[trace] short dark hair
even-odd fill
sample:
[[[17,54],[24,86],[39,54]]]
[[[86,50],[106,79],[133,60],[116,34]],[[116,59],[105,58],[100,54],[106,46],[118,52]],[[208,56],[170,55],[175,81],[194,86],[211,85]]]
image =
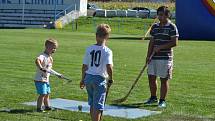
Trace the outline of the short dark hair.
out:
[[[170,11],[167,6],[160,6],[157,10],[157,16],[159,12],[163,12],[165,15],[166,16],[170,17]]]

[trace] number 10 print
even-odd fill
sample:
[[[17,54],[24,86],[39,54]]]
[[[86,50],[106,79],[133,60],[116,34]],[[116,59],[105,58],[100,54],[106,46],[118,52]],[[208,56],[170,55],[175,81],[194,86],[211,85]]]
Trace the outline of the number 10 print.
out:
[[[100,64],[101,54],[101,50],[96,51],[94,50],[90,52],[91,56],[91,67],[95,65],[97,68]]]

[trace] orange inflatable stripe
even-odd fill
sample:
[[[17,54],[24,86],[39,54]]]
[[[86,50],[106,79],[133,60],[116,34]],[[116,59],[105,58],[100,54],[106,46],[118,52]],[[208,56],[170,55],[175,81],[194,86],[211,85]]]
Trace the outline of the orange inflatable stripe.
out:
[[[204,5],[209,9],[209,12],[215,16],[215,4],[213,0],[203,0]]]
[[[215,12],[215,2],[212,0],[207,0],[209,4],[213,9]]]

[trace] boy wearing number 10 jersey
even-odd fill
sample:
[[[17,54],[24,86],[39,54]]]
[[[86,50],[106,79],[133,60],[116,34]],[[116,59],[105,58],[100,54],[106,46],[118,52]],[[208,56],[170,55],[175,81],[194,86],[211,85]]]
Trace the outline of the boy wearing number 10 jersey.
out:
[[[85,56],[83,61],[82,72],[82,78],[80,82],[80,88],[83,89],[85,85],[87,90],[88,96],[88,103],[90,106],[90,113],[92,121],[99,121],[101,116],[101,114],[104,109],[105,98],[106,92],[106,86],[107,80],[112,81],[113,79],[112,75],[113,69],[113,55],[111,50],[106,46],[111,30],[110,26],[106,24],[101,24],[97,27],[96,36],[96,44],[89,46],[86,50]]]

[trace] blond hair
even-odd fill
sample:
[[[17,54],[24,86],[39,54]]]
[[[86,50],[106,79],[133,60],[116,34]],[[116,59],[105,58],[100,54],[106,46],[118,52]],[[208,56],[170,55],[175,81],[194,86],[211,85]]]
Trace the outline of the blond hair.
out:
[[[58,46],[58,44],[57,40],[53,39],[54,38],[50,38],[46,40],[45,43],[45,47],[49,46],[50,45],[54,45]]]
[[[111,31],[111,29],[109,25],[107,24],[101,24],[97,26],[96,35],[100,37],[104,37],[108,35],[109,35],[109,34]]]

